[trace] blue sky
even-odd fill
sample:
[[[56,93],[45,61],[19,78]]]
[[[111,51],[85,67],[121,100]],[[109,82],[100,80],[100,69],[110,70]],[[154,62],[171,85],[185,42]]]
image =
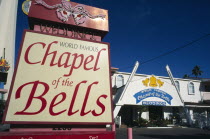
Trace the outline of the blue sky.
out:
[[[111,63],[112,67],[117,67],[120,71],[127,72],[131,72],[133,66],[137,60],[141,63],[137,72],[137,73],[144,74],[153,74],[159,76],[168,76],[165,67],[168,63],[174,76],[178,78],[182,78],[184,74],[191,74],[192,69],[196,65],[200,66],[202,71],[204,72],[201,77],[206,78],[210,78],[210,35],[189,46],[167,55],[146,63],[143,62],[176,48],[187,44],[207,34],[210,34],[210,0],[134,0],[130,1],[126,0],[75,0],[74,2],[109,10],[109,25],[110,31],[103,40],[105,42],[109,42],[111,47]],[[22,11],[21,7],[23,0],[19,0],[18,16],[17,18],[16,47],[19,47],[23,29],[28,28],[27,17]]]

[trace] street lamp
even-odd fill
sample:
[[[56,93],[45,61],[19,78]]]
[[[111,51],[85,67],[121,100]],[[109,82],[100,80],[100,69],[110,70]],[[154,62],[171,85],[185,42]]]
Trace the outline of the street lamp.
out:
[[[138,110],[137,114],[138,112],[138,122],[140,117],[139,116],[140,112]]]

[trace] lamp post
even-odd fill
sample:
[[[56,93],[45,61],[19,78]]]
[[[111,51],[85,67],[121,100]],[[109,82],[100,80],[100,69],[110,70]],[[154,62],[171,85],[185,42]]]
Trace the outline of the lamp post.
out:
[[[138,122],[140,117],[139,116],[140,112],[138,110],[137,114],[138,112]]]

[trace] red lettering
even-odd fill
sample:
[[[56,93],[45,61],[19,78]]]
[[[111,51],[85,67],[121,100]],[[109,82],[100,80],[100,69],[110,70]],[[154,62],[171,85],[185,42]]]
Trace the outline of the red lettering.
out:
[[[79,83],[78,83],[75,88],[72,99],[69,109],[68,114],[70,116],[78,112],[80,110],[77,110],[73,112],[73,108],[76,98],[79,88],[82,83],[86,83],[88,81],[83,81]]]
[[[66,99],[66,93],[62,92],[61,93],[55,96],[52,101],[49,108],[49,111],[52,116],[55,116],[60,114],[66,111],[66,109],[62,111],[58,112],[57,113],[53,112],[53,107],[56,106],[62,102]],[[55,103],[56,100],[61,94],[62,98],[59,102]]]
[[[26,51],[24,57],[26,63],[31,64],[36,64],[41,63],[39,64],[44,65],[48,62],[47,61],[51,62],[49,64],[50,67],[58,65],[56,66],[60,67],[69,68],[69,72],[68,73],[63,75],[64,76],[69,76],[73,74],[74,69],[78,69],[83,66],[84,70],[91,70],[96,71],[100,69],[100,67],[98,67],[98,64],[102,51],[106,51],[106,49],[104,48],[99,51],[96,57],[96,58],[92,55],[90,55],[85,58],[86,57],[82,54],[80,54],[76,53],[72,54],[69,52],[65,52],[58,56],[57,55],[58,53],[58,51],[52,51],[51,48],[53,45],[54,44],[58,44],[58,41],[54,41],[50,43],[45,50],[45,52],[43,56],[42,61],[33,61],[33,59],[29,59],[30,53],[32,50],[31,48],[34,46],[41,45],[43,49],[44,47],[45,49],[46,44],[41,42],[34,43],[29,46]],[[70,58],[73,57],[72,60],[71,64],[70,62]],[[57,58],[55,57],[59,57]],[[94,66],[91,66],[92,65]]]
[[[105,51],[107,49],[103,48],[105,49],[101,49],[98,53],[97,58],[95,63],[94,70],[95,71],[99,70],[100,68],[97,67],[99,59],[101,52],[101,51]]]
[[[87,102],[90,92],[92,85],[97,84],[99,83],[97,82],[93,82],[92,84],[88,86],[86,93],[85,98],[83,102],[83,103],[80,115],[83,116],[89,113],[90,112],[92,111],[90,110],[87,112],[85,112],[85,109]]]
[[[36,44],[41,44],[43,48],[47,45],[46,44],[41,42],[36,42],[38,43],[34,43],[30,45],[27,49],[25,53],[24,58],[26,62],[26,63],[31,64],[37,64],[41,62],[42,61],[34,62],[30,62],[29,59],[29,52],[33,46],[36,46],[37,48]]]
[[[84,69],[87,70],[93,69],[93,67],[88,68],[87,65],[89,63],[93,61],[94,57],[95,56],[91,55],[87,57],[84,62]]]
[[[18,88],[16,93],[15,98],[16,99],[20,98],[21,92],[24,87],[31,84],[33,85],[31,92],[28,99],[25,107],[24,110],[20,111],[15,113],[15,115],[34,115],[39,113],[43,111],[45,108],[47,104],[47,102],[43,96],[48,92],[49,88],[48,84],[44,83],[45,82],[33,81],[35,82],[31,82],[24,84]],[[41,105],[40,109],[36,112],[25,112],[31,105],[33,99],[38,99],[40,100],[42,105]],[[36,97],[34,96],[37,88],[39,84],[43,85],[44,87],[44,91],[41,95]]]
[[[82,64],[84,57],[84,55],[82,54],[78,55],[77,53],[76,53],[71,56],[75,56],[74,57],[70,70],[69,74],[64,74],[64,76],[70,76],[72,74],[73,70],[74,69],[78,69]],[[75,65],[77,61],[78,58],[80,58],[80,62],[79,62],[78,66]]]
[[[37,81],[26,83],[20,86],[17,90],[15,95],[15,99],[17,99],[21,97],[22,90],[24,90],[23,88],[27,87],[28,89],[31,85],[31,91],[29,95],[28,99],[26,102],[26,104],[23,110],[19,111],[16,112],[15,115],[35,115],[41,113],[46,107],[48,102],[47,101],[44,97],[47,93],[49,90],[49,86],[47,83],[41,82],[37,80]],[[81,109],[82,110],[78,109],[74,110],[74,107],[77,95],[82,84],[86,84],[88,82],[85,80],[77,84],[74,90],[72,98],[70,102],[70,103],[67,115],[70,116],[75,114],[79,112],[80,111],[80,115],[80,116],[84,116],[90,113],[94,116],[98,116],[102,115],[105,111],[106,109],[105,105],[101,102],[102,100],[107,98],[107,95],[103,94],[104,95],[100,95],[96,101],[96,106],[100,107],[101,111],[99,109],[98,113],[95,109],[93,110],[86,110],[86,106],[88,102],[88,99],[90,95],[93,85],[97,85],[99,82],[96,81],[90,84],[87,88],[85,96],[83,101],[81,100],[83,103]],[[61,92],[54,97],[50,103],[49,108],[49,114],[52,116],[56,116],[61,114],[67,111],[68,110],[64,108],[56,111],[55,110],[54,108],[65,101],[67,97],[66,93],[65,92]],[[28,111],[30,108],[34,99],[38,99],[41,103],[41,105],[39,109],[35,111]],[[38,96],[35,96],[37,88],[39,87],[42,86],[41,88],[44,88],[42,93]]]
[[[68,64],[70,57],[71,53],[67,52],[63,53],[59,58],[58,63],[58,67],[64,66],[64,68],[66,68],[72,65],[68,65]],[[61,65],[62,59],[66,54],[67,56],[65,62],[62,64]]]
[[[104,113],[105,109],[105,108],[104,104],[100,102],[100,99],[101,97],[105,99],[107,98],[107,95],[100,95],[102,96],[98,97],[97,102],[97,104],[101,109],[102,110],[100,114],[99,112],[98,115],[94,109],[92,112],[93,116],[98,116]]]
[[[52,58],[50,63],[50,67],[51,66],[57,65],[57,63],[54,63],[55,58],[57,53],[57,51],[49,52],[52,45],[53,44],[57,44],[58,42],[59,41],[55,41],[51,43],[48,45],[48,46],[46,51],[42,62],[41,65],[44,65],[48,56],[52,54]]]

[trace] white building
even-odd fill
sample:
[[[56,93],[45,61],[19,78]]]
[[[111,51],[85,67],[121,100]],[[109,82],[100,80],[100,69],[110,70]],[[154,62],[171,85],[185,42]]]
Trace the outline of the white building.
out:
[[[17,8],[18,4],[18,0],[0,0],[0,21],[1,19],[0,26],[0,58],[5,56],[6,61],[8,61],[10,65],[10,70],[8,71],[7,82],[4,86],[1,82],[0,89],[0,100],[2,99],[6,100],[8,95],[7,91],[9,90],[10,84],[11,82],[14,69],[15,53],[15,42],[16,26]]]
[[[195,125],[201,127],[207,126],[208,119],[210,118],[210,80],[192,79],[187,79],[175,78],[175,83],[178,89],[177,91],[174,85],[173,86],[169,77],[163,77],[151,75],[136,74],[133,78],[129,85],[124,94],[122,92],[127,81],[131,73],[119,72],[115,71],[112,77],[112,81],[115,107],[114,114],[118,120],[118,124],[120,123],[128,125],[135,125],[135,121],[138,121],[140,117],[144,119],[149,122],[153,121],[167,120],[171,124],[179,124],[187,125],[185,124]],[[178,90],[180,93],[179,97]],[[119,100],[120,96],[122,98]]]

